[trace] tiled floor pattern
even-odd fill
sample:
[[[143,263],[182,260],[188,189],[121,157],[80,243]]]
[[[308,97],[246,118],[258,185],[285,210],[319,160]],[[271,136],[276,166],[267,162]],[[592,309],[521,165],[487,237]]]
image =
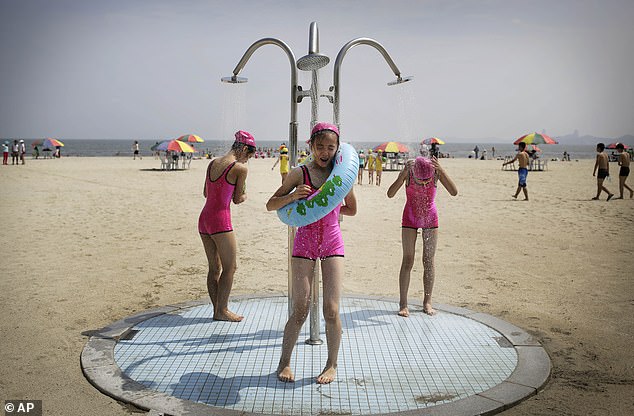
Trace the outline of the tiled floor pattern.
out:
[[[277,380],[275,372],[280,353],[283,328],[287,317],[287,299],[281,297],[237,300],[230,305],[230,309],[246,317],[242,323],[213,322],[211,305],[198,306],[149,319],[134,327],[137,332],[132,339],[119,341],[115,348],[115,362],[128,376],[149,388],[180,398],[224,408],[257,413],[294,415],[343,414],[358,415],[397,412],[428,407],[464,398],[498,385],[512,373],[517,364],[517,353],[513,347],[498,341],[502,335],[489,327],[465,317],[443,312],[431,318],[416,310],[407,320],[396,315],[396,303],[370,299],[346,298],[342,301],[343,336],[340,353],[337,380],[329,385],[317,385],[314,380],[324,365],[327,355],[326,345],[312,346],[304,344],[309,328],[308,319],[294,353],[295,383],[282,383]],[[324,325],[322,318],[321,333],[325,342]]]

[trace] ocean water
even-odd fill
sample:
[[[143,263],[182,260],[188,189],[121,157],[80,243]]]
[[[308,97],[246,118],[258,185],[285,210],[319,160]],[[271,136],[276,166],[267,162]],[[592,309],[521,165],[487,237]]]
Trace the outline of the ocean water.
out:
[[[132,157],[132,147],[133,141],[97,139],[66,139],[62,140],[65,145],[62,149],[62,156],[101,157]],[[571,155],[571,159],[591,159],[596,156],[595,147],[591,145],[558,145],[540,145],[542,152],[542,157],[548,159],[561,158],[565,150]],[[209,140],[204,143],[198,143],[193,145],[201,154],[208,153],[218,155],[226,153],[232,144],[230,140]],[[449,143],[439,147],[441,152],[455,158],[468,158],[476,143]],[[492,149],[495,148],[495,158],[502,157],[508,155],[514,155],[517,147],[511,143],[477,143],[481,152],[486,149],[488,158],[492,157]],[[150,148],[157,142],[150,140],[139,140],[141,155],[152,155]],[[379,142],[368,142],[351,140],[350,143],[358,150],[362,149],[367,150],[377,146]],[[277,149],[283,141],[258,141],[258,145],[264,148],[270,148]],[[419,145],[416,143],[404,143],[409,147],[411,156],[417,156]],[[299,151],[308,148],[303,140],[298,140]],[[34,140],[25,139],[29,153],[32,149],[31,144]],[[43,154],[41,147],[39,152]],[[612,150],[606,150],[609,154]]]

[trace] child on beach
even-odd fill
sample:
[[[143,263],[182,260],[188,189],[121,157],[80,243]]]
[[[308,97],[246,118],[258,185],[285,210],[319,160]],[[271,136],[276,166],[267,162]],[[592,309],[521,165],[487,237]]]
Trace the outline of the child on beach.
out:
[[[515,157],[511,160],[503,163],[503,167],[504,165],[511,164],[517,160],[519,165],[518,172],[518,186],[516,192],[512,197],[516,199],[522,189],[525,197],[524,200],[527,201],[529,200],[526,181],[528,173],[529,157],[525,150],[526,150],[526,143],[520,141],[519,145],[519,150]]]
[[[376,177],[376,186],[380,186],[381,182],[383,167],[383,159],[382,155],[383,151],[379,149],[375,158],[374,167],[375,167]]]
[[[2,146],[3,148],[3,165],[8,165],[9,144],[9,142],[8,141],[4,141]]]
[[[604,143],[598,143],[596,147],[597,154],[595,163],[593,171],[593,176],[597,175],[597,195],[591,200],[598,200],[602,190],[608,194],[607,201],[608,201],[614,196],[603,184],[605,178],[609,177],[609,162],[607,154],[604,151],[605,147]]]
[[[285,179],[289,172],[289,161],[288,150],[285,146],[280,149],[280,155],[271,169],[272,171],[279,162],[280,166],[280,171],[282,182],[283,183]]]
[[[363,150],[360,150],[358,155],[359,159],[358,181],[358,185],[362,185],[364,166],[365,166],[366,158],[365,154]]]
[[[437,312],[432,308],[432,293],[435,276],[435,269],[434,260],[437,241],[438,217],[435,202],[437,184],[439,180],[452,197],[458,194],[457,187],[439,163],[436,157],[429,158],[418,156],[415,161],[409,161],[389,188],[386,195],[390,198],[394,197],[404,183],[406,191],[406,200],[402,217],[402,244],[403,254],[399,277],[400,298],[398,315],[405,317],[409,317],[408,300],[408,292],[410,281],[410,276],[414,261],[418,228],[422,229],[423,247],[423,289],[424,293],[423,310],[424,314],[433,315]]]
[[[213,307],[213,320],[240,322],[243,317],[228,310],[228,301],[236,268],[236,256],[237,248],[231,220],[230,203],[240,204],[246,200],[246,181],[248,170],[246,163],[255,153],[256,147],[254,138],[249,132],[239,131],[235,133],[235,140],[229,152],[222,156],[211,160],[206,171],[203,195],[206,199],[205,205],[199,217],[198,228],[204,247],[209,267],[207,278],[207,286]]]
[[[370,185],[374,184],[374,173],[375,161],[375,157],[372,152],[372,149],[369,149],[365,168],[367,169],[368,173],[369,183]]]
[[[278,379],[284,382],[293,382],[295,377],[290,367],[291,356],[302,326],[308,316],[311,289],[316,259],[320,258],[323,278],[323,313],[325,321],[328,352],[327,362],[322,372],[317,378],[317,383],[326,384],[335,380],[342,329],[339,311],[339,304],[342,286],[344,246],[338,220],[340,214],[352,216],[356,214],[356,199],[352,189],[340,205],[318,221],[298,228],[293,245],[292,262],[292,312],[285,326],[281,356],[277,371]],[[336,125],[322,122],[315,125],[311,132],[309,143],[313,160],[307,164],[294,168],[289,174],[288,178],[269,200],[266,205],[268,211],[277,210],[296,200],[307,198],[318,190],[325,182],[333,169],[333,160],[339,147],[339,131]]]
[[[624,146],[621,142],[616,145],[617,152],[619,153],[618,164],[620,166],[619,175],[619,189],[620,195],[617,199],[623,199],[623,194],[624,188],[628,189],[630,193],[630,199],[632,199],[634,195],[634,191],[625,183],[630,172],[630,163],[631,161],[629,153],[624,152]]]

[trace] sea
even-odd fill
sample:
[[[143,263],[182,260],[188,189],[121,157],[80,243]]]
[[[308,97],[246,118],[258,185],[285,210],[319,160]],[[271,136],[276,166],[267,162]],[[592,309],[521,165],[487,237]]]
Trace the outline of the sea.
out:
[[[65,146],[61,149],[63,157],[132,157],[132,150],[133,140],[105,139],[62,139]],[[477,144],[481,155],[483,150],[487,150],[487,158],[493,158],[493,149],[495,149],[495,158],[516,154],[517,147],[511,143],[448,143],[439,147],[441,153],[454,158],[468,158]],[[557,144],[555,145],[538,145],[542,152],[540,157],[550,160],[562,157],[564,152],[568,153],[571,159],[592,159],[596,157],[595,145],[571,145]],[[203,143],[192,144],[194,148],[201,154],[222,155],[228,151],[233,142],[226,140],[208,140]],[[358,150],[367,150],[376,147],[381,142],[353,141],[348,142]],[[150,148],[158,142],[152,140],[139,140],[141,155],[150,155],[154,152]],[[258,141],[258,146],[264,149],[278,149],[282,143],[289,143],[281,141]],[[404,143],[409,148],[411,157],[418,155],[419,143]],[[298,141],[299,150],[307,150],[307,145],[302,141]],[[33,149],[30,145],[36,139],[24,139],[28,149]],[[41,147],[40,154],[44,155]]]

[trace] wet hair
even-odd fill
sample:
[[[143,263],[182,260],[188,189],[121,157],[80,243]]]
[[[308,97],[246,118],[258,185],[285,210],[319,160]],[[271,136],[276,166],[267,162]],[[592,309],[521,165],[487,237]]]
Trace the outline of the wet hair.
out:
[[[617,143],[616,148],[618,150],[624,150],[624,145],[621,143]]]
[[[245,148],[246,148],[249,154],[253,153],[257,150],[255,146],[247,145],[247,144],[236,141],[232,144],[231,150],[235,152],[235,153],[239,153],[241,151]]]
[[[605,144],[603,143],[598,143],[597,145],[597,149],[601,151],[603,151],[605,148]]]

